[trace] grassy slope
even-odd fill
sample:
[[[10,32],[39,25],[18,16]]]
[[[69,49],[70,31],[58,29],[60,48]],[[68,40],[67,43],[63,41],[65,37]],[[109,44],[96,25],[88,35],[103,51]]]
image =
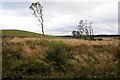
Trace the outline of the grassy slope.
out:
[[[2,30],[2,35],[11,36],[31,36],[40,37],[42,35],[40,34],[39,34],[31,32],[19,30]]]
[[[42,37],[42,34],[40,34],[32,32],[19,30],[0,30],[0,35],[2,31],[2,36],[19,36],[32,37]],[[46,35],[46,37],[51,38],[55,38],[60,36],[56,36]]]
[[[118,54],[120,50],[117,46],[118,42],[113,40],[109,41],[91,41],[87,40],[69,39],[40,39],[34,40],[31,38],[27,39],[21,38],[15,38],[3,37],[2,56],[3,78],[8,77],[6,78],[12,77],[12,78],[16,77],[37,78],[81,78],[115,78],[117,77],[117,73],[116,72],[118,71],[116,67],[117,67],[118,60],[117,59],[117,52]]]

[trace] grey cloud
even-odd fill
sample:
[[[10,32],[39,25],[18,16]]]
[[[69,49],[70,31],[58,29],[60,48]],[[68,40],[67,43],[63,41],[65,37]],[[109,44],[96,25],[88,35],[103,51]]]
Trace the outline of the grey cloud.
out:
[[[102,10],[105,8],[107,11],[107,7],[110,8],[115,6],[110,5],[112,4],[110,3],[111,4],[105,3],[104,2],[105,6],[102,2],[44,2],[42,3],[44,10],[43,8],[44,15],[45,29],[46,34],[71,34],[70,32],[75,29],[77,29],[77,26],[79,22],[79,20],[87,18],[89,22],[92,21],[93,23],[93,27],[95,31],[95,34],[104,33],[113,33],[113,34],[117,32],[116,23],[117,25],[117,15],[114,9],[113,8],[113,12],[109,13],[105,11],[104,12],[105,14],[100,13],[99,10],[97,13],[97,7],[103,7]],[[31,3],[26,3],[22,2],[24,3],[10,3],[10,5],[4,4],[3,10],[4,9],[10,11],[16,12],[12,15],[15,15],[19,17],[25,17],[23,16],[33,17],[32,12],[28,8],[30,4]],[[62,20],[59,16],[62,16],[63,18]],[[106,8],[105,5],[107,4],[108,5]],[[37,32],[39,32],[35,30],[37,29],[33,29]],[[66,17],[66,16],[70,16],[71,17]],[[6,15],[10,15],[9,13]],[[115,25],[115,29],[113,29],[114,27]],[[67,20],[69,21],[64,21]],[[5,6],[6,5],[8,6]],[[112,7],[109,7],[110,6]],[[59,19],[56,19],[57,18]]]
[[[19,16],[17,17],[22,16],[31,16],[29,8],[30,4],[30,2],[2,2],[2,9],[0,9],[4,12],[2,13],[8,15]]]

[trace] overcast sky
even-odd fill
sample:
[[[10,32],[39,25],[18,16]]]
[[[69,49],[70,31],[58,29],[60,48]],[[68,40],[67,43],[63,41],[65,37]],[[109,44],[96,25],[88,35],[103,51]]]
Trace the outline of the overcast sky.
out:
[[[62,0],[63,1],[57,0],[49,0],[49,3],[48,0],[44,0],[40,1],[43,6],[44,20],[44,26],[45,34],[58,35],[71,35],[72,30],[77,30],[77,28],[78,24],[81,19],[83,20],[88,19],[88,23],[91,22],[93,23],[92,27],[94,31],[94,34],[118,34],[118,0],[99,0],[101,1],[95,0],[91,0],[91,3],[90,1],[82,0],[66,0],[65,2]],[[41,28],[42,27],[38,26],[38,22],[37,18],[32,15],[32,11],[28,9],[31,4],[32,0],[30,0],[26,2],[23,0],[16,1],[14,0],[11,2],[7,0],[3,1],[0,2],[1,7],[0,8],[0,29],[16,29],[30,31],[34,32],[41,33]]]

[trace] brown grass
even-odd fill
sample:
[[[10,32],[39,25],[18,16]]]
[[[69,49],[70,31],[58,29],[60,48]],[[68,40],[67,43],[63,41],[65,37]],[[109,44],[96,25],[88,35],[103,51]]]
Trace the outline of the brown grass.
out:
[[[10,48],[8,49],[12,48],[21,50],[22,54],[25,57],[29,57],[32,61],[32,59],[36,61],[41,62],[44,58],[45,60],[46,52],[47,51],[49,47],[48,45],[50,44],[47,44],[47,46],[43,44],[36,44],[36,42],[40,41],[44,41],[45,43],[49,42],[56,41],[60,42],[61,41],[65,43],[65,44],[70,46],[70,49],[68,53],[67,54],[71,56],[69,60],[68,61],[69,65],[73,66],[72,67],[71,69],[74,73],[79,74],[81,73],[79,72],[88,72],[97,71],[103,73],[101,72],[112,70],[112,71],[116,71],[117,69],[118,59],[116,58],[117,54],[118,46],[118,40],[114,38],[103,38],[103,40],[102,41],[96,40],[97,41],[88,40],[78,39],[74,39],[64,38],[66,39],[60,38],[53,38],[55,39],[49,38],[50,39],[46,38],[45,39],[41,38],[22,38],[16,37],[12,38],[6,37],[8,38],[3,38],[3,43],[2,41],[3,49]],[[28,41],[30,41],[29,43],[25,43]],[[50,63],[46,64],[49,65],[50,65]]]

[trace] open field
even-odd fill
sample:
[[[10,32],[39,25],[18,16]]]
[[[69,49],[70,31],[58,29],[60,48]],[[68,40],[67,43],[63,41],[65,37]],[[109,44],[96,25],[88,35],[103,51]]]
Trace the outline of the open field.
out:
[[[82,39],[64,38],[47,38],[27,37],[22,37],[16,36],[18,37],[11,37],[7,36],[2,38],[2,57],[3,61],[2,65],[3,69],[3,78],[117,78],[118,76],[118,57],[118,53],[120,53],[120,49],[117,37],[109,37],[101,38],[104,40],[86,40]]]

